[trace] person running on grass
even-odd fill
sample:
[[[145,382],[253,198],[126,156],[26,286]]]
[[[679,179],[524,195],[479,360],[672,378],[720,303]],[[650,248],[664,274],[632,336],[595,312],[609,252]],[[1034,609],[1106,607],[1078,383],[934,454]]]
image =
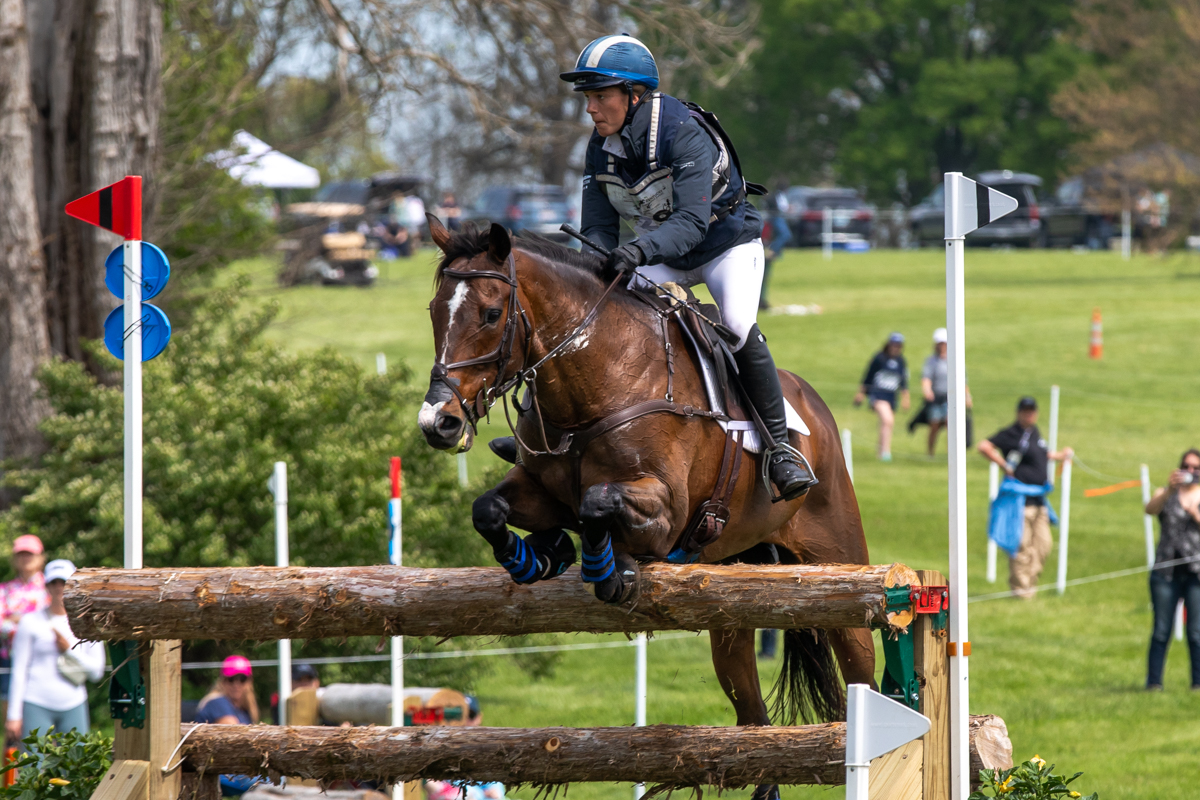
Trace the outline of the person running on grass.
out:
[[[871,360],[861,382],[860,389],[853,399],[853,403],[856,407],[869,397],[871,407],[879,417],[879,436],[878,457],[882,462],[892,461],[891,446],[898,397],[903,410],[907,411],[910,406],[907,363],[902,353],[906,337],[895,331],[888,338],[883,347]]]

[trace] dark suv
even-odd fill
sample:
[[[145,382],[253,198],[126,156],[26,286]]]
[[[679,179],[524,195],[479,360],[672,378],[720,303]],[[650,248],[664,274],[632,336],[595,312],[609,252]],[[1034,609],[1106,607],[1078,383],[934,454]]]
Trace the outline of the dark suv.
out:
[[[539,185],[523,186],[500,186],[486,189],[467,217],[473,220],[499,223],[515,233],[523,230],[527,230],[560,242],[571,241],[559,228],[564,223],[575,223],[573,210],[563,189],[557,186]]]
[[[1033,247],[1041,242],[1041,212],[1036,198],[1043,181],[1036,175],[1003,170],[980,173],[974,180],[1016,199],[1019,207],[1013,212],[967,235],[967,244],[1010,244]],[[944,240],[944,185],[940,183],[927,198],[909,211],[909,221],[913,242],[920,246],[940,246]]]
[[[798,247],[811,246],[821,246],[825,212],[829,210],[832,215],[832,231],[834,243],[840,245],[853,241],[865,241],[870,239],[874,214],[871,208],[856,190],[848,188],[821,188],[802,186],[796,186],[786,189],[788,209],[785,215],[791,234],[790,245]]]

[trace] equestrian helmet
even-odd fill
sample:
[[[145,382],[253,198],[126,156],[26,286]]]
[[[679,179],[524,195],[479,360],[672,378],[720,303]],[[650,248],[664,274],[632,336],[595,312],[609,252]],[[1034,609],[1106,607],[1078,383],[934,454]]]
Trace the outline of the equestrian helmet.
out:
[[[626,34],[603,36],[594,40],[585,47],[577,59],[574,70],[559,74],[562,80],[574,83],[574,91],[580,92],[601,89],[609,86],[641,84],[652,90],[658,87],[659,75],[656,63],[650,50],[639,40]]]

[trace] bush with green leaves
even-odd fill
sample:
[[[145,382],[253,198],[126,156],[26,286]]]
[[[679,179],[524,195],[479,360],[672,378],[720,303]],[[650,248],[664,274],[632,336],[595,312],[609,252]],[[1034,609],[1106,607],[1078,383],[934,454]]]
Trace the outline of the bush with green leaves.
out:
[[[8,768],[18,770],[14,785],[0,788],[0,800],[88,800],[112,763],[112,739],[97,731],[84,734],[74,730],[59,733],[52,729],[43,734],[36,730],[23,740],[29,752]]]
[[[273,501],[266,484],[276,461],[287,462],[291,564],[299,566],[349,566],[387,563],[389,457],[402,456],[404,481],[404,564],[413,566],[446,567],[492,564],[491,550],[471,526],[470,503],[482,485],[497,478],[496,471],[478,476],[473,488],[459,488],[454,457],[427,447],[415,422],[423,391],[403,365],[380,377],[331,349],[292,354],[261,336],[274,314],[273,306],[239,312],[240,284],[209,296],[188,325],[144,371],[144,561],[147,566],[237,566],[275,563]],[[0,543],[30,532],[41,537],[51,558],[69,558],[79,566],[121,566],[123,549],[123,398],[120,388],[102,384],[79,364],[59,361],[49,364],[40,375],[55,412],[42,426],[49,450],[38,464],[8,471],[3,483],[24,493],[19,503],[0,515]],[[483,659],[412,662],[409,683],[428,680],[466,690],[486,663]],[[375,640],[350,643],[296,643],[296,657],[359,654],[375,651]],[[386,664],[359,664],[323,669],[325,680],[386,680]],[[231,648],[209,644],[189,646],[184,659],[220,659]],[[121,365],[98,346],[94,352],[105,368],[118,372]],[[553,662],[541,657],[529,665],[536,673]],[[262,658],[274,653],[273,645],[260,648]]]
[[[1079,772],[1068,778],[1054,774],[1055,765],[1048,764],[1036,754],[1031,759],[1008,770],[981,770],[979,774],[981,789],[971,794],[969,800],[988,800],[992,798],[1004,798],[1008,800],[1059,800],[1063,798],[1086,800],[1098,800],[1098,793],[1085,796],[1069,786],[1084,773]]]

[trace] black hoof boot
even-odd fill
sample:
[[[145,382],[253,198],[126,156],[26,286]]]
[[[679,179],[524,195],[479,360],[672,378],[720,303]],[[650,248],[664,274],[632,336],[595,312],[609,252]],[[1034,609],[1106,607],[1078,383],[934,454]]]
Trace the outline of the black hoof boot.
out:
[[[507,436],[509,437],[499,437],[492,439],[489,443],[489,447],[493,453],[508,463],[517,464],[517,447],[515,437]]]
[[[758,785],[752,794],[751,800],[780,800],[780,793],[777,785]]]
[[[588,582],[588,586],[593,587],[594,595],[603,602],[615,605],[619,605],[629,602],[637,596],[639,588],[639,579],[640,571],[635,560],[626,553],[615,553],[613,559],[614,569],[608,577],[596,582]]]
[[[531,533],[525,537],[525,542],[534,550],[539,566],[539,580],[545,580],[559,576],[576,561],[577,555],[575,546],[570,536],[560,528]]]
[[[804,458],[788,448],[778,447],[768,454],[769,475],[778,492],[775,501],[790,501],[800,498],[819,483]]]

